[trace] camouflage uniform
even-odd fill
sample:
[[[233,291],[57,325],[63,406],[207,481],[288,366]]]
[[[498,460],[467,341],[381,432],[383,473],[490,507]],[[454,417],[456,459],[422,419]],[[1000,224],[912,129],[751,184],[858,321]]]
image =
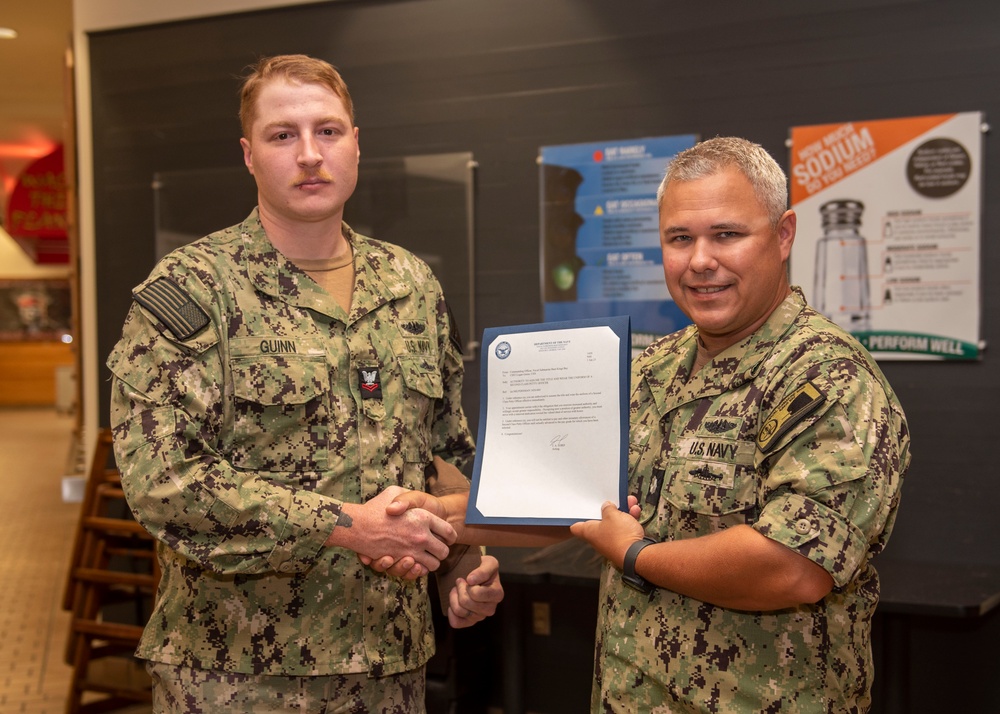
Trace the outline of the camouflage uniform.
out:
[[[695,326],[656,341],[633,364],[629,492],[639,496],[645,534],[659,540],[691,539],[744,523],[827,569],[836,586],[820,603],[770,612],[748,612],[725,609],[658,587],[646,596],[623,585],[619,572],[607,565],[602,574],[593,712],[866,712],[872,679],[870,622],[879,594],[878,577],[869,560],[884,548],[895,518],[902,478],[909,461],[909,437],[902,409],[875,362],[854,339],[807,306],[797,288],[754,334],[726,350],[688,380],[698,347]]]
[[[340,515],[342,502],[362,503],[392,485],[423,491],[425,467],[435,453],[462,467],[475,451],[461,405],[462,359],[440,286],[425,263],[401,248],[366,238],[343,227],[354,251],[355,285],[350,313],[271,246],[254,211],[244,223],[213,234],[168,255],[138,289],[120,341],[107,361],[114,375],[112,410],[115,450],[127,496],[139,522],[158,538],[162,579],[155,608],[138,648],[137,656],[159,662],[232,672],[297,676],[368,672],[376,677],[419,669],[434,652],[426,577],[410,583],[367,570],[351,550],[323,546]]]

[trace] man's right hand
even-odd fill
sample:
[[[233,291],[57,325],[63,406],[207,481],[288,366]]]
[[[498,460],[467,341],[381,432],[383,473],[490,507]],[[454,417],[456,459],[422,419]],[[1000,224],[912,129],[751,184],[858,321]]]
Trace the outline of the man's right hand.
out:
[[[397,513],[387,513],[387,507],[394,499],[409,491],[397,486],[391,486],[364,504],[343,503],[340,519],[325,545],[346,547],[358,553],[366,563],[375,558],[390,557],[395,561],[410,559],[430,572],[436,570],[449,551],[449,546],[456,541],[457,532],[446,520],[422,508],[409,508]]]
[[[447,509],[439,499],[425,492],[405,490],[386,505],[387,516],[398,517],[409,511],[421,509],[443,519],[448,517]],[[411,557],[395,558],[390,555],[386,555],[376,558],[359,555],[361,561],[377,572],[408,580],[414,580],[429,574],[430,570]]]

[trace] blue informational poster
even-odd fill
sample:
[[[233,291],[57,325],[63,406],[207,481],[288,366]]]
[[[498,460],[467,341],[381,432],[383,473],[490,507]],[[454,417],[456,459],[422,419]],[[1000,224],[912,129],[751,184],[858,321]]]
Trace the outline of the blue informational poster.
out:
[[[655,339],[687,325],[690,321],[671,300],[664,281],[659,236],[656,192],[671,157],[697,143],[695,134],[543,147],[540,158],[541,271],[545,322],[627,315],[631,318],[632,354],[639,352]]]

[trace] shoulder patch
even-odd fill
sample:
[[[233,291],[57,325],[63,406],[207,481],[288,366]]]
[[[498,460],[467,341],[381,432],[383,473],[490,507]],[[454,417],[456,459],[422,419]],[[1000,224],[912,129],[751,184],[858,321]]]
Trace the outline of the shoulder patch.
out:
[[[770,448],[799,421],[814,410],[825,401],[825,397],[811,381],[804,384],[786,397],[781,402],[770,414],[766,419],[757,436],[757,446],[762,452],[766,452]]]
[[[208,315],[172,280],[162,276],[134,294],[135,300],[163,323],[178,340],[185,341],[196,335],[209,324]]]

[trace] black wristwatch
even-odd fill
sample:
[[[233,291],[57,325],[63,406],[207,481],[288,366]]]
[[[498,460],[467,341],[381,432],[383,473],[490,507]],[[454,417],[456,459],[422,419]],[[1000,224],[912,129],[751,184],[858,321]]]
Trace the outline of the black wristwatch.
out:
[[[642,577],[636,574],[635,569],[635,562],[640,551],[650,545],[658,542],[650,537],[644,537],[643,539],[632,544],[628,549],[625,555],[623,564],[622,577],[624,584],[642,593],[650,593],[655,587]]]

